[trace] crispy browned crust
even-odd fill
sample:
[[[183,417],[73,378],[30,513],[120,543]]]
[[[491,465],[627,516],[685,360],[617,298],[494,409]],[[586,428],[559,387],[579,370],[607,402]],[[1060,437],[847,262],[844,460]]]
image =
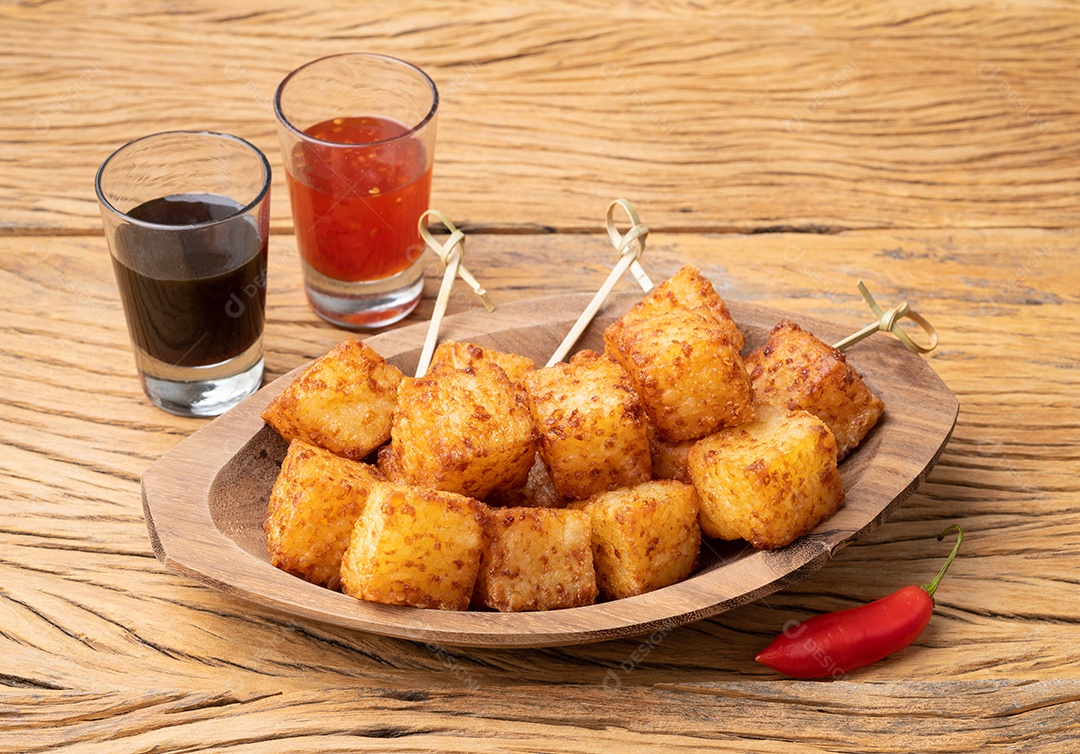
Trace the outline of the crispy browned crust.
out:
[[[554,487],[560,497],[568,501],[585,499],[598,492],[647,481],[652,475],[644,412],[628,376],[615,361],[591,351],[581,351],[568,363],[561,363],[535,371],[527,376],[526,382],[533,421],[539,433],[541,455],[550,473]]]
[[[341,588],[347,594],[365,600],[387,604],[453,610],[467,610],[472,596],[483,547],[483,523],[487,508],[480,502],[452,493],[380,482],[373,486],[363,513],[357,520],[341,564]]]
[[[698,441],[689,453],[689,473],[701,499],[701,526],[705,535],[725,539],[745,539],[758,549],[770,549],[782,547],[811,530],[843,505],[844,488],[836,463],[837,456],[835,439],[826,425],[808,412],[762,407],[754,421],[736,428],[725,430]]]
[[[435,350],[432,359],[432,365],[445,363],[458,369],[465,369],[480,362],[486,362],[498,365],[513,382],[522,383],[526,374],[535,369],[535,363],[533,359],[521,355],[503,352],[469,343],[448,340],[439,344]]]
[[[472,604],[505,612],[547,610],[592,605],[598,594],[592,552],[590,517],[581,511],[543,508],[501,508],[488,511],[485,526],[485,545]]]
[[[710,283],[694,265],[685,265],[671,277],[657,286],[618,320],[608,328],[613,334],[635,322],[651,319],[657,315],[679,310],[696,311],[715,320],[720,329],[722,339],[740,353],[744,345],[744,336],[732,318],[725,303]]]
[[[689,484],[691,480],[689,475],[688,460],[689,452],[695,441],[691,440],[676,442],[671,442],[661,439],[650,422],[648,432],[652,465],[653,479],[666,480],[671,479]]]
[[[299,439],[357,461],[362,460],[389,438],[391,421],[402,374],[367,344],[348,339],[318,359],[264,409],[261,417],[287,441]]]
[[[593,552],[600,592],[610,600],[641,594],[676,583],[688,577],[695,567],[700,549],[699,498],[693,486],[676,481],[661,480],[599,494],[587,501],[571,504],[589,513],[592,523]]]
[[[355,522],[362,512],[373,484],[383,477],[378,470],[366,464],[348,459],[295,439],[290,445],[270,495],[264,526],[270,558],[273,565],[308,581],[333,589],[338,589],[340,564]]]
[[[843,458],[855,448],[880,418],[884,410],[884,403],[869,390],[861,376],[847,360],[844,354],[821,341],[789,320],[783,320],[774,327],[766,344],[750,354],[746,361],[754,391],[755,401],[764,404],[809,411],[827,424],[836,438],[839,458]]]
[[[700,438],[726,427],[735,426],[751,419],[753,410],[750,381],[738,350],[727,342],[721,328],[715,320],[697,311],[673,310],[635,321],[620,329],[610,329],[604,334],[607,350],[626,370],[658,435],[668,442],[678,442]]]
[[[524,487],[507,491],[497,491],[483,501],[489,505],[500,507],[558,508],[565,507],[567,502],[560,497],[554,486],[550,473],[538,451]]]
[[[400,387],[391,432],[391,447],[403,479],[411,484],[449,491],[481,499],[499,490],[510,490],[524,486],[535,458],[536,441],[525,390],[520,384],[512,382],[501,368],[492,363],[480,361],[461,371],[445,364],[436,365],[425,378],[404,378]]]

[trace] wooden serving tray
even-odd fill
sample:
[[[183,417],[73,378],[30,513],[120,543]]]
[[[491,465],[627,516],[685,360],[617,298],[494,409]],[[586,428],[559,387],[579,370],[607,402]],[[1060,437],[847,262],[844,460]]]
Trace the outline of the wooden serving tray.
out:
[[[814,572],[845,546],[880,525],[926,478],[951,435],[958,413],[958,401],[923,359],[884,335],[861,342],[847,355],[887,406],[881,422],[840,466],[847,492],[845,507],[805,536],[779,551],[755,551],[743,542],[703,541],[699,571],[687,581],[640,596],[573,609],[513,614],[427,610],[369,603],[307,583],[270,565],[262,524],[270,491],[287,446],[261,419],[260,413],[307,365],[282,376],[166,453],[142,477],[143,503],[150,539],[157,558],[170,569],[219,590],[294,615],[377,634],[445,645],[542,647],[592,642],[652,632],[699,620],[764,597]],[[590,299],[589,295],[568,295],[503,305],[490,314],[480,310],[446,318],[440,336],[524,354],[544,364]],[[428,325],[422,323],[373,337],[367,342],[406,374],[413,374]],[[785,314],[765,307],[731,302],[728,306],[747,338],[746,352],[764,342],[770,329]],[[603,351],[602,330],[641,296],[625,294],[612,297],[577,345]],[[829,343],[848,334],[834,325],[801,316],[798,323]]]

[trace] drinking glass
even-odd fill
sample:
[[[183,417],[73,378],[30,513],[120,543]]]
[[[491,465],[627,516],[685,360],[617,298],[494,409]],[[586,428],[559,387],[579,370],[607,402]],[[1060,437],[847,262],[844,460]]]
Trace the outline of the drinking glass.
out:
[[[406,317],[418,304],[423,286],[423,244],[416,225],[429,204],[438,104],[438,90],[430,77],[414,65],[391,57],[365,53],[347,53],[314,60],[290,73],[279,85],[274,101],[306,294],[314,310],[331,323],[349,329],[381,327]]]
[[[264,323],[271,168],[264,155],[253,145],[235,136],[203,131],[174,131],[147,136],[124,145],[107,158],[97,172],[95,184],[107,240],[143,390],[154,404],[171,413],[188,416],[216,416],[260,388],[263,370],[262,336]]]

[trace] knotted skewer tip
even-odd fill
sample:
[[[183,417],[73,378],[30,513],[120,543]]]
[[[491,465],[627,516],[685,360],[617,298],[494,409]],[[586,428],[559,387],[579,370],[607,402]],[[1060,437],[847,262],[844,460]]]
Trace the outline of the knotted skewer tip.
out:
[[[864,339],[878,332],[890,332],[908,349],[917,353],[929,353],[938,346],[938,336],[935,329],[928,320],[910,308],[907,302],[903,302],[889,310],[885,311],[876,302],[863,281],[859,280],[857,285],[866,303],[879,319],[833,345],[835,349],[843,351]],[[929,345],[922,345],[916,342],[899,326],[902,319],[910,319],[919,325],[930,338]]]
[[[428,370],[438,339],[442,319],[445,313],[455,278],[460,277],[481,300],[488,312],[493,311],[494,305],[486,291],[463,264],[465,236],[445,214],[435,209],[430,209],[422,214],[418,222],[418,230],[427,247],[437,254],[444,264],[445,269],[416,372],[417,377],[423,376]],[[426,222],[428,217],[435,217],[451,232],[445,242],[440,243],[429,230]]]
[[[649,232],[648,227],[642,223],[632,204],[625,199],[616,199],[608,205],[605,217],[605,225],[608,236],[619,257],[615,265],[599,289],[562,342],[548,361],[547,366],[551,366],[563,360],[597,313],[622,275],[629,269],[645,292],[649,292],[653,288],[653,284],[639,261],[645,249],[645,240]],[[632,225],[625,235],[619,232],[614,219],[615,208],[622,208],[629,217]]]

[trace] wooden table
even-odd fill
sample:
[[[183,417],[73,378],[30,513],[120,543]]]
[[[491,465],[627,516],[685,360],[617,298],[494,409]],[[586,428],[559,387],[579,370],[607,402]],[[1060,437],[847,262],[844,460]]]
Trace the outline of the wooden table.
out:
[[[1076,5],[936,2],[782,4],[735,0],[722,8],[687,2],[438,2],[298,4],[165,0],[149,3],[11,3],[0,6],[3,107],[0,111],[0,407],[0,746],[5,751],[560,751],[1070,751],[1080,731],[1080,463],[1080,256],[1080,112]],[[415,61],[430,72],[443,92],[433,203],[467,229],[470,266],[500,302],[595,289],[614,259],[601,228],[606,202],[625,195],[652,229],[645,265],[659,279],[687,261],[699,264],[729,300],[756,302],[857,326],[869,319],[854,284],[864,278],[884,304],[906,300],[937,325],[943,345],[927,359],[961,401],[960,423],[935,472],[891,520],[805,580],[765,600],[673,631],[657,642],[635,639],[557,649],[460,651],[360,634],[257,608],[167,572],[153,557],[139,503],[142,470],[202,424],[153,409],[139,389],[92,190],[94,170],[115,147],[139,135],[175,128],[210,128],[244,135],[266,151],[275,167],[267,355],[268,380],[325,351],[345,336],[315,317],[304,301],[269,99],[282,75],[313,56],[355,49],[375,50]],[[934,536],[956,522],[969,536],[940,592],[936,617],[912,648],[833,683],[783,681],[752,658],[787,620],[862,603],[934,575],[946,548]],[[431,266],[426,300],[411,322],[428,316],[439,270]],[[462,292],[451,311],[477,306]]]

